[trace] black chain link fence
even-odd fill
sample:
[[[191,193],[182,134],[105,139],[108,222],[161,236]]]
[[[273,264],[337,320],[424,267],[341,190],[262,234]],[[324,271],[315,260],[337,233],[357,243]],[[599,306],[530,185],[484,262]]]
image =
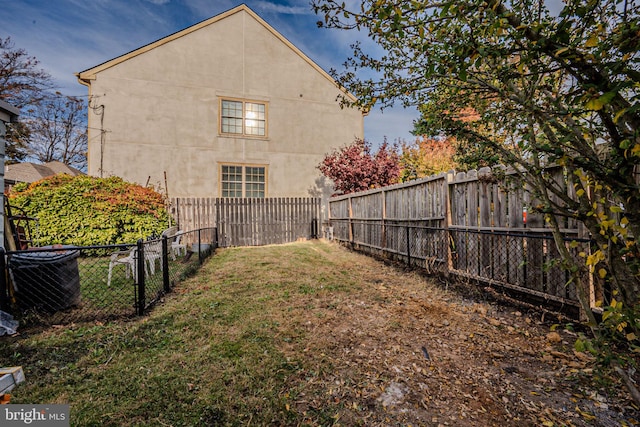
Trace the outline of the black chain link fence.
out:
[[[63,324],[86,321],[103,321],[142,314],[167,292],[198,269],[206,257],[212,254],[217,245],[217,228],[207,228],[193,231],[140,241],[135,244],[80,247],[58,245],[21,251],[4,252],[0,258],[1,268],[6,274],[0,275],[0,309],[11,314],[20,321],[21,326]]]
[[[433,227],[428,220],[424,221],[337,220],[333,219],[331,223],[333,238],[363,252],[385,257],[424,269],[429,273],[447,274],[505,288],[528,296],[532,301],[565,306],[571,311],[579,306],[576,287],[568,271],[560,265],[561,258],[550,231],[532,233]],[[589,254],[592,241],[571,236],[564,236],[564,243],[578,264],[585,264],[585,254]],[[584,281],[594,280],[584,268]],[[595,286],[596,292],[602,292],[602,286]]]

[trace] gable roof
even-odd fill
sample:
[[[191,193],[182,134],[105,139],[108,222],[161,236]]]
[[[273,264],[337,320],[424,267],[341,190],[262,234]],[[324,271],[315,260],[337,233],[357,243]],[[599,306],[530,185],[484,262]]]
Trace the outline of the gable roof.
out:
[[[5,166],[5,171],[4,178],[7,183],[13,183],[22,182],[31,183],[50,176],[64,173],[72,176],[83,175],[84,173],[59,161],[54,161],[43,164],[27,163],[10,164]]]
[[[81,84],[88,86],[90,85],[90,81],[95,79],[97,73],[117,65],[127,60],[149,51],[191,33],[220,21],[239,12],[245,12],[252,17],[276,37],[286,45],[324,77],[343,91],[350,98],[354,101],[357,100],[352,94],[342,89],[332,77],[318,65],[293,44],[271,26],[244,3],[238,6],[220,14],[153,42],[93,67],[75,74]]]

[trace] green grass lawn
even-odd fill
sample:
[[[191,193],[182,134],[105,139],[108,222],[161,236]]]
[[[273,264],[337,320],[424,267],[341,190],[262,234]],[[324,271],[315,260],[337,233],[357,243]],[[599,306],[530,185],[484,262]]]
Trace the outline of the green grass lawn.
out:
[[[72,426],[391,426],[426,425],[477,426],[570,425],[574,426],[605,425],[636,425],[639,412],[620,391],[614,379],[599,371],[591,359],[577,358],[574,352],[575,334],[556,329],[560,340],[550,340],[549,326],[539,321],[539,315],[471,300],[435,284],[416,272],[399,269],[321,240],[274,246],[220,249],[191,277],[182,282],[144,317],[62,325],[39,330],[20,327],[20,335],[0,338],[0,359],[5,366],[23,366],[26,382],[13,389],[11,403],[70,404]],[[104,293],[106,284],[98,281],[93,285]]]
[[[304,362],[286,356],[278,349],[283,344],[297,340],[302,332],[297,328],[281,333],[282,325],[288,323],[289,302],[299,296],[307,297],[320,290],[317,283],[323,283],[322,292],[340,292],[348,289],[344,274],[334,269],[318,252],[326,250],[320,242],[258,248],[225,249],[209,259],[198,274],[177,287],[174,293],[146,317],[108,323],[80,324],[48,330],[42,333],[3,339],[0,355],[5,364],[23,366],[28,381],[13,391],[12,403],[71,403],[72,425],[240,425],[250,422],[261,424],[295,424],[296,415],[287,410],[290,393],[285,380],[298,371]],[[91,295],[92,304],[99,305],[132,285],[122,280],[114,281],[109,289],[104,282],[108,260],[90,260],[80,262],[81,277],[95,277],[95,281],[82,280],[83,294]]]
[[[84,309],[104,310],[108,309],[117,313],[124,311],[130,311],[134,303],[134,282],[132,276],[126,277],[124,266],[116,266],[113,270],[113,275],[110,286],[107,285],[109,260],[108,256],[104,257],[82,257],[78,259],[78,267],[80,276],[81,296]]]

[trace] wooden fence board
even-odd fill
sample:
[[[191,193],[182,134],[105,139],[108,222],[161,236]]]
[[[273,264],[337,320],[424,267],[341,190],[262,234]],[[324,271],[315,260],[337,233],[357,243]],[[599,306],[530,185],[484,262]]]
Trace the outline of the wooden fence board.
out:
[[[526,276],[525,280],[528,288],[542,292],[546,291],[543,274],[544,264],[545,240],[538,238],[527,238],[525,241],[526,265],[525,266]],[[544,228],[544,218],[542,214],[532,212],[532,207],[537,206],[539,202],[526,185],[524,195],[524,202],[527,208],[527,217],[526,228]]]
[[[487,178],[491,175],[491,168],[484,168],[478,171],[479,183],[479,206],[478,210],[479,214],[479,226],[485,228],[490,228],[492,225],[492,192],[491,184]],[[479,250],[480,256],[479,275],[489,279],[493,279],[492,257],[494,253],[493,242],[493,237],[487,234],[483,234],[479,236]]]
[[[525,276],[524,243],[523,239],[511,237],[507,239],[507,250],[509,255],[508,268],[508,278],[507,282],[524,287],[525,285]],[[520,231],[524,225],[523,222],[523,209],[522,188],[511,188],[508,194],[508,224],[510,230]]]
[[[225,199],[221,198],[175,198],[171,200],[171,212],[181,230],[188,231],[202,228],[217,227],[220,246],[241,246],[275,244],[291,242],[301,238],[310,238],[312,229],[311,222],[321,219],[321,200],[316,198],[269,198],[265,199],[251,198],[242,199],[234,198]]]
[[[546,295],[551,300],[567,302],[577,305],[575,287],[566,285],[569,275],[554,262],[560,256],[542,215],[533,213],[531,208],[538,204],[529,190],[517,183],[521,181],[517,171],[501,167],[498,174],[487,169],[436,176],[375,190],[331,198],[328,209],[335,238],[404,257],[409,249],[412,262],[429,268],[431,260],[440,260],[443,270],[464,276],[528,292],[535,296]],[[575,194],[571,181],[560,168],[548,170],[560,189],[565,189],[570,197]],[[568,236],[581,236],[578,222],[573,219],[562,219],[561,225]],[[413,230],[408,242],[407,229]],[[526,223],[522,218],[527,207]]]
[[[454,185],[454,205],[452,206],[454,214],[454,225],[461,226],[468,226],[466,213],[467,199],[467,186],[461,183]],[[468,235],[465,233],[455,232],[454,237],[456,256],[456,263],[454,267],[456,270],[467,271],[467,239]],[[466,172],[456,174],[455,182],[458,183],[466,179]]]
[[[478,188],[477,171],[473,170],[467,172],[467,179],[470,180],[466,184],[468,188],[467,193],[467,205],[466,214],[468,218],[467,223],[469,227],[477,228],[479,224],[478,219],[479,193]],[[479,272],[480,252],[479,234],[472,233],[468,235],[468,245],[467,270],[471,275],[478,276]]]
[[[493,257],[492,255],[494,278],[499,281],[507,282],[508,275],[509,243],[507,236],[497,234],[493,236]],[[497,183],[492,183],[493,211],[492,225],[496,230],[507,229],[507,216],[506,191]]]

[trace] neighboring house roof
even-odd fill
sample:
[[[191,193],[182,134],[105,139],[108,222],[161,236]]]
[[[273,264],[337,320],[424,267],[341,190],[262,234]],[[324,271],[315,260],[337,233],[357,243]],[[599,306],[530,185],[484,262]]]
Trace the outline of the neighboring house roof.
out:
[[[105,62],[89,69],[76,73],[79,82],[84,85],[89,85],[91,80],[95,80],[97,73],[158,47],[205,27],[215,23],[239,12],[244,11],[250,15],[303,59],[327,79],[337,86],[337,82],[325,71],[299,49],[278,32],[246,5],[242,4],[232,9],[196,24],[132,51]],[[355,102],[356,98],[352,94],[346,92],[344,93]]]
[[[14,106],[0,99],[0,120],[4,122],[13,122],[19,116],[20,110]]]
[[[46,162],[45,164],[48,168],[55,172],[55,174],[59,174],[64,173],[72,176],[83,175],[85,173],[81,171],[64,163],[57,161]]]
[[[24,163],[11,164],[5,166],[5,181],[8,183],[13,183],[24,182],[31,183],[47,177],[64,173],[72,176],[83,175],[83,172],[58,161],[53,161],[44,164]]]

